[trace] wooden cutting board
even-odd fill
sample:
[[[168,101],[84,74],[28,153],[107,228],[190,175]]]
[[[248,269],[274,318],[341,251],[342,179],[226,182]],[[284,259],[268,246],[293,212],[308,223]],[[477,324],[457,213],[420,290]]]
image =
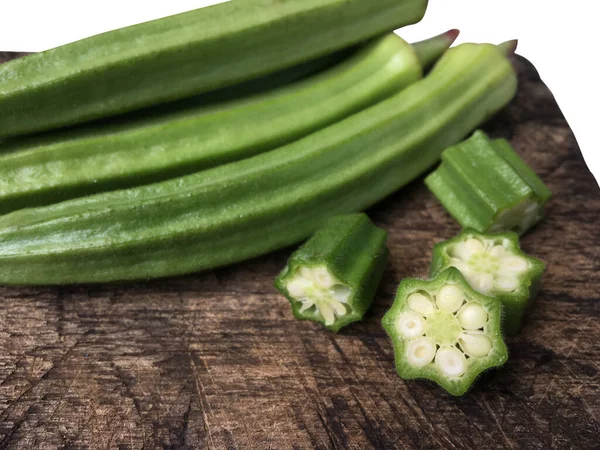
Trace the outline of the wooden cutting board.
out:
[[[555,194],[544,221],[521,241],[525,251],[548,262],[540,294],[520,336],[509,340],[510,359],[502,369],[487,373],[467,395],[455,399],[433,384],[421,381],[404,382],[396,375],[391,344],[379,323],[391,304],[399,281],[406,276],[425,277],[434,243],[454,236],[460,229],[419,180],[368,211],[372,219],[390,232],[391,261],[373,306],[364,321],[333,335],[314,323],[293,320],[288,303],[272,287],[273,278],[284,265],[291,249],[221,270],[145,283],[51,288],[0,288],[0,449],[101,448],[137,449],[172,448],[297,448],[384,448],[431,449],[435,448],[600,449],[600,190],[585,164],[574,137],[553,98],[530,63],[518,56],[515,61],[520,74],[520,92],[512,104],[485,128],[494,136],[509,138],[519,153],[535,168]]]

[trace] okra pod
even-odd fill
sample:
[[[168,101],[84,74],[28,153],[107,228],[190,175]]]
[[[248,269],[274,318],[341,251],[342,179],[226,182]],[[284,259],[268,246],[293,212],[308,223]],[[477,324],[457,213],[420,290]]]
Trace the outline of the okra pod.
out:
[[[459,396],[465,394],[477,377],[484,371],[504,364],[509,355],[501,333],[502,304],[497,299],[486,296],[472,289],[458,270],[450,267],[431,280],[406,279],[401,282],[391,309],[384,316],[381,323],[393,342],[397,372],[402,379],[428,379],[437,383],[452,395]]]
[[[332,218],[289,258],[287,265],[275,281],[275,287],[289,299],[294,316],[299,319],[319,322],[332,331],[337,331],[350,323],[361,320],[371,303],[383,273],[389,254],[386,244],[387,232],[375,226],[365,214],[352,214]]]
[[[42,207],[19,210],[0,217],[0,284],[57,284],[155,278],[210,269],[255,257],[302,241],[311,235],[333,216],[363,211],[418,177],[438,160],[443,149],[458,142],[506,105],[516,93],[517,79],[514,69],[501,50],[491,44],[465,44],[449,49],[427,76],[386,100],[292,143],[265,153],[186,176],[148,185],[88,196]]]
[[[427,7],[427,0],[235,0],[107,32],[0,65],[0,137],[13,136],[48,130],[122,113],[223,88],[297,64],[354,45],[398,28],[421,20]]]
[[[518,237],[515,233],[493,234],[484,234],[469,230],[465,230],[458,236],[435,245],[430,273],[432,277],[451,266],[458,269],[473,288],[484,294],[499,299],[504,307],[503,330],[510,335],[514,335],[520,330],[525,312],[535,299],[545,267],[543,262],[522,252],[519,245]]]
[[[534,171],[523,161],[506,140],[500,139],[492,141],[481,131],[477,131],[468,139],[444,151],[442,155],[442,164],[426,178],[425,182],[429,188],[461,226],[483,232],[515,231],[520,235],[527,231],[541,219],[545,205],[551,197],[551,193]]]
[[[54,136],[36,140],[28,147],[21,144],[19,150],[0,156],[0,214],[27,207],[40,206],[96,193],[147,184],[184,175],[253,156],[293,141],[345,118],[394,94],[420,79],[423,71],[415,50],[397,35],[390,33],[363,46],[352,55],[328,69],[302,80],[268,92],[217,105],[182,108],[135,121],[130,126],[122,125],[100,127],[80,137],[57,141]],[[416,46],[424,59],[437,59],[453,41],[446,33]]]

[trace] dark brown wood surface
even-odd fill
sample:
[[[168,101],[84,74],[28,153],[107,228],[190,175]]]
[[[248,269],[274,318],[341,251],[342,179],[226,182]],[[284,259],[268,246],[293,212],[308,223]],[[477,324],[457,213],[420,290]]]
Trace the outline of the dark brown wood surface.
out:
[[[272,288],[272,280],[284,264],[290,249],[228,268],[207,273],[145,283],[51,288],[0,288],[0,449],[35,449],[274,448],[352,448],[600,449],[600,191],[584,162],[573,135],[549,92],[527,60],[516,58],[522,81],[517,99],[486,128],[492,135],[507,137],[556,194],[548,207],[546,219],[522,240],[524,250],[548,262],[542,290],[520,336],[509,340],[510,359],[502,369],[486,374],[465,397],[453,398],[430,382],[403,381],[396,375],[391,345],[379,321],[392,302],[397,284],[405,276],[426,276],[433,244],[456,234],[460,230],[419,180],[369,211],[376,223],[390,230],[391,261],[375,301],[365,320],[335,335],[312,323],[293,320],[288,303]]]

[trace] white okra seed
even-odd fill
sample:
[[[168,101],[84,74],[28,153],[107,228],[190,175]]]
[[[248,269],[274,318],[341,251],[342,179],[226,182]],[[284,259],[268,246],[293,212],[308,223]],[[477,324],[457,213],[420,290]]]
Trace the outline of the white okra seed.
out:
[[[459,344],[465,353],[473,357],[484,357],[488,355],[493,345],[491,339],[483,334],[479,333],[463,333],[459,339]]]
[[[482,328],[488,320],[488,315],[482,306],[476,303],[471,302],[462,307],[458,314],[457,318],[464,329],[469,330],[476,330]]]
[[[336,315],[338,316],[342,316],[346,314],[346,308],[342,303],[335,299],[331,299],[329,303],[331,303],[330,304],[334,310]]]
[[[435,359],[435,363],[438,369],[445,375],[451,377],[459,377],[465,373],[467,365],[467,361],[463,353],[455,347],[443,347],[438,350]]]
[[[401,334],[406,338],[412,338],[420,336],[423,334],[425,326],[425,321],[422,317],[412,312],[403,312],[399,317],[397,321],[397,327]]]
[[[320,286],[324,288],[328,288],[332,287],[335,283],[335,279],[325,267],[314,267],[313,270],[313,275],[315,280]]]
[[[335,320],[335,316],[333,308],[327,303],[320,303],[318,306],[319,311],[325,320],[325,324],[327,325],[331,325],[333,324]]]
[[[457,258],[463,261],[468,261],[473,255],[481,253],[485,251],[485,247],[483,243],[477,239],[471,238],[463,242],[456,245],[453,252]]]
[[[436,353],[436,345],[432,339],[426,337],[422,337],[409,341],[406,347],[405,355],[409,363],[413,366],[418,367],[422,367],[432,362]]]
[[[300,275],[306,279],[307,280],[313,281],[314,280],[314,276],[313,269],[308,267],[301,267],[299,270]]]
[[[489,293],[493,289],[494,285],[494,279],[492,275],[488,273],[477,273],[469,276],[469,282],[474,288],[480,292],[485,293]]]
[[[307,301],[303,301],[300,310],[301,313],[304,312],[314,306],[314,302],[310,300],[305,300]]]
[[[407,300],[409,308],[413,311],[423,315],[427,315],[434,311],[434,306],[430,299],[424,295],[420,293],[414,293],[409,296]]]
[[[337,300],[342,303],[347,303],[351,294],[351,289],[347,286],[341,284],[337,284],[333,286],[331,290],[333,297]]]
[[[293,279],[288,283],[286,287],[289,295],[296,299],[300,299],[301,298],[306,297],[306,290],[311,288],[312,283],[304,278],[297,277]]]
[[[505,291],[512,291],[516,290],[519,286],[519,281],[516,277],[512,276],[503,276],[495,279],[495,286],[499,289]]]
[[[502,258],[500,264],[500,268],[502,271],[513,272],[525,272],[528,268],[528,264],[526,260],[518,256],[507,256]]]
[[[501,258],[504,257],[507,252],[507,251],[504,246],[500,245],[495,245],[489,250],[490,255]]]
[[[464,301],[464,297],[463,293],[460,288],[455,285],[451,284],[447,284],[438,291],[436,298],[436,302],[439,308],[442,310],[450,312],[454,312],[458,310]]]

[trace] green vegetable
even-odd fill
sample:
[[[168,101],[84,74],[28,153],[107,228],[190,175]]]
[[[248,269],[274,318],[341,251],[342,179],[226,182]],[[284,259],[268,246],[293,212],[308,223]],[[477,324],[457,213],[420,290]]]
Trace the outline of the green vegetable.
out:
[[[422,69],[411,46],[393,33],[373,41],[342,62],[321,73],[279,89],[229,103],[176,110],[135,122],[129,127],[121,125],[99,129],[82,137],[56,141],[55,137],[39,139],[28,149],[22,145],[19,150],[0,156],[0,214],[27,207],[40,206],[104,191],[135,186],[184,175],[251,156],[290,142],[344,118],[397,92],[422,77]],[[440,48],[428,48],[427,57],[439,57],[450,44],[445,34],[433,39]]]
[[[159,183],[72,200],[44,207],[20,210],[0,217],[0,284],[54,284],[152,278],[198,271],[234,263],[300,242],[310,236],[330,217],[364,210],[416,178],[438,160],[443,149],[457,142],[509,102],[516,92],[517,80],[512,65],[495,45],[462,44],[447,51],[428,76],[388,99],[324,129],[278,149],[191,175]]]
[[[499,299],[504,307],[504,319],[503,328],[506,334],[515,335],[521,327],[524,314],[535,298],[545,266],[543,262],[522,252],[519,246],[518,237],[515,233],[495,234],[483,234],[470,230],[465,230],[457,237],[437,244],[434,249],[430,275],[434,277],[448,267],[452,266],[458,269],[473,288],[482,293]]]
[[[503,365],[509,356],[501,334],[502,305],[498,300],[479,293],[472,289],[457,269],[452,267],[440,273],[434,280],[405,279],[401,282],[394,303],[382,320],[383,326],[393,342],[396,365],[399,376],[404,379],[428,379],[436,382],[452,395],[459,396],[465,394],[479,374],[488,369]]]
[[[427,0],[236,0],[105,33],[0,65],[0,136],[11,136],[46,130],[108,116],[225,87],[306,61],[358,43],[399,27],[417,22],[424,16]]]
[[[333,217],[310,239],[291,256],[286,267],[275,281],[275,287],[290,300],[293,314],[296,318],[312,320],[321,323],[334,332],[349,324],[361,320],[369,307],[375,294],[389,256],[389,252],[386,246],[387,232],[373,225],[364,213]]]
[[[469,228],[482,232],[514,231],[522,235],[542,218],[544,206],[552,195],[540,179],[515,152],[507,141],[501,139],[492,141],[482,131],[477,131],[467,140],[444,151],[440,167],[426,178],[425,183],[462,227]]]

